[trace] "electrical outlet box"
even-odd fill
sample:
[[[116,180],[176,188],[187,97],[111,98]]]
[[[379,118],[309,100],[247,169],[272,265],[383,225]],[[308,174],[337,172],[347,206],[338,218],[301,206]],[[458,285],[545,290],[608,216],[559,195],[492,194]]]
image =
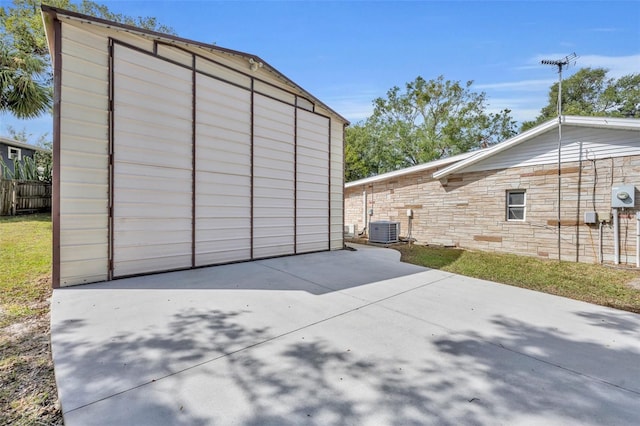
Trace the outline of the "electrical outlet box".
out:
[[[617,185],[612,187],[611,208],[635,208],[635,189],[634,185],[629,185],[625,184],[623,185]]]
[[[595,212],[585,212],[584,217],[584,223],[587,224],[597,224],[598,222],[598,214]]]

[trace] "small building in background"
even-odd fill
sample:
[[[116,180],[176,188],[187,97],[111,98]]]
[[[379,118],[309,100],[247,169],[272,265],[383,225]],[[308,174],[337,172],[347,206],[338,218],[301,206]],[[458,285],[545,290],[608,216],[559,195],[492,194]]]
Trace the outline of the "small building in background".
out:
[[[551,120],[492,147],[352,182],[345,184],[345,228],[366,232],[368,223],[379,221],[400,221],[401,235],[415,239],[418,243],[440,245],[572,261],[635,264],[638,258],[636,251],[637,212],[639,207],[638,192],[640,185],[640,119],[564,116],[562,128],[561,163],[561,186],[558,188],[558,119]],[[560,234],[558,234],[558,190],[560,190]]]
[[[14,158],[23,163],[25,158],[29,157],[33,159],[36,152],[49,152],[49,150],[39,147],[3,137],[0,137],[0,158],[12,175],[15,172],[14,167]],[[1,174],[0,178],[2,178]]]

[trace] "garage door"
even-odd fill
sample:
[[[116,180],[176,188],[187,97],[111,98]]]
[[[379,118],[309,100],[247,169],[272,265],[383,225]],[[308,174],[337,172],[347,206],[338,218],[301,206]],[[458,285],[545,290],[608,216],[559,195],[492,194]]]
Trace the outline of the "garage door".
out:
[[[113,58],[113,147],[112,276],[117,277],[329,249],[329,119],[296,104],[295,96],[278,88],[263,84],[252,94],[251,86],[223,81],[205,73],[193,70],[116,43]]]
[[[192,71],[119,45],[115,45],[113,71],[114,92],[113,139],[113,276],[119,276],[190,267],[192,258]]]

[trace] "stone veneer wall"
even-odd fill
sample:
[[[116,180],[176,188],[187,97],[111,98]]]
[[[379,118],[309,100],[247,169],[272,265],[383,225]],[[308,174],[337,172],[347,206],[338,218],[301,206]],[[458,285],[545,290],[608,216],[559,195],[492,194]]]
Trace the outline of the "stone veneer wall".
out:
[[[440,180],[431,178],[436,168],[378,182],[345,189],[345,224],[357,224],[358,229],[363,230],[363,190],[367,191],[367,206],[375,211],[371,221],[388,220],[401,222],[401,235],[406,237],[408,228],[407,208],[414,210],[412,236],[418,243],[448,245],[477,250],[503,252],[554,259],[558,259],[557,240],[557,166],[552,164],[456,174]],[[614,261],[613,230],[611,219],[611,186],[622,183],[636,185],[636,206],[640,205],[637,189],[640,185],[640,155],[565,163],[562,168],[561,237],[561,259],[570,261],[596,262],[598,257],[598,225],[584,225],[584,212],[595,211],[608,221],[603,227],[603,250],[605,262],[610,263]],[[636,225],[635,210],[627,210],[620,215],[620,261],[624,264],[635,264]],[[524,222],[506,221],[506,192],[513,189],[526,189],[526,218]]]

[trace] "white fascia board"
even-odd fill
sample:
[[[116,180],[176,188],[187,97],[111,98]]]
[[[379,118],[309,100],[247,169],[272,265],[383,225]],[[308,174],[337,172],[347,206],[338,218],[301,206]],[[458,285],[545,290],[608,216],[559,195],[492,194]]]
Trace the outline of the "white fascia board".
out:
[[[622,130],[640,130],[640,119],[632,118],[604,117],[571,116],[566,116],[563,120],[563,124],[587,127],[602,128],[612,128]]]
[[[483,151],[473,151],[449,157],[414,166],[362,179],[346,183],[344,188],[349,188],[372,183],[378,182],[397,177],[434,168],[440,166],[453,163],[478,154]]]
[[[438,179],[445,177],[455,172],[459,172],[467,167],[514,146],[531,139],[558,126],[557,117],[496,145],[479,155],[466,159],[433,174],[433,178]],[[640,119],[607,117],[567,116],[563,116],[562,121],[564,125],[568,125],[597,128],[610,128],[622,130],[635,130],[640,129]]]

